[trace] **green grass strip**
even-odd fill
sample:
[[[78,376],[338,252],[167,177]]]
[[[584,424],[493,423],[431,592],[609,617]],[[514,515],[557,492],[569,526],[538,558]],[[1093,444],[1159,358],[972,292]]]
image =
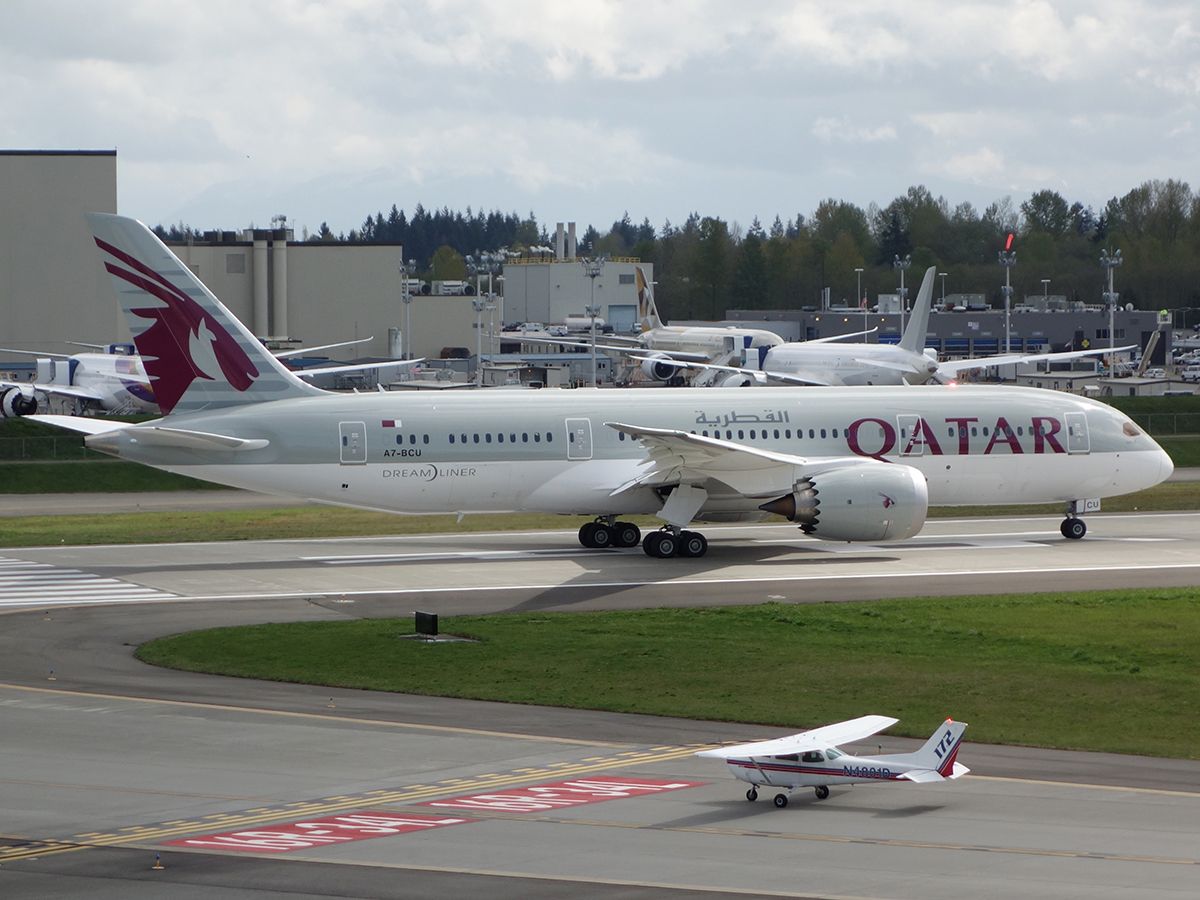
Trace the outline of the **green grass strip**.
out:
[[[455,516],[403,516],[333,507],[303,506],[243,510],[97,514],[103,509],[79,515],[0,517],[0,547],[215,541],[275,538],[306,538],[538,530],[573,530],[589,518],[538,514],[496,514],[466,516],[460,524]],[[1170,482],[1140,493],[1103,501],[1105,512],[1200,509],[1200,482]],[[930,518],[970,516],[1057,515],[1064,511],[1061,504],[1002,507],[931,508]],[[646,529],[662,524],[651,517],[631,517]],[[769,524],[785,524],[783,519],[772,519]]]
[[[164,638],[141,646],[136,655],[148,663],[205,672],[330,686],[778,725],[783,732],[871,713],[900,717],[899,733],[923,737],[947,715],[970,722],[969,738],[981,742],[1200,758],[1200,591],[1183,589],[1036,595],[914,599],[860,603],[648,610],[632,612],[554,613],[442,618],[441,631],[472,637],[479,642],[429,645],[399,638],[412,632],[411,621],[374,619],[278,624],[208,630]]]

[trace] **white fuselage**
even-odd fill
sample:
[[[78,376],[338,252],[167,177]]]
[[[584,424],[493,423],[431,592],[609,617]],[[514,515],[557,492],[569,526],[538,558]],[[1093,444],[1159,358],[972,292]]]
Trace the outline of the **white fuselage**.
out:
[[[777,334],[766,330],[731,327],[696,326],[659,326],[643,333],[639,339],[646,349],[667,352],[680,352],[708,354],[713,360],[727,353],[739,353],[743,348],[776,347],[783,342]]]
[[[839,342],[821,343],[788,343],[773,347],[766,352],[761,368],[766,373],[776,372],[810,379],[824,383],[842,385],[881,385],[920,384],[928,382],[938,368],[936,362],[925,355],[907,350],[897,345]]]
[[[81,353],[71,357],[72,366],[71,385],[95,390],[103,399],[97,401],[103,410],[111,412],[157,413],[159,409],[140,357],[99,353]]]
[[[930,506],[1064,501],[1129,493],[1156,484],[1171,472],[1171,461],[1157,444],[1114,408],[1073,395],[1035,389],[911,387],[907,388],[781,388],[768,393],[736,389],[552,390],[502,393],[321,395],[170,417],[170,427],[265,441],[265,448],[217,454],[151,446],[125,431],[88,438],[89,445],[133,460],[236,487],[401,513],[530,511],[595,515],[657,513],[664,499],[652,487],[630,486],[650,465],[645,447],[605,423],[650,426],[712,437],[731,444],[785,454],[796,463],[771,467],[752,494],[710,477],[700,519],[762,518],[758,508],[764,499],[821,470],[874,460],[911,466],[927,479]]]
[[[731,758],[725,761],[733,777],[759,787],[766,786],[787,789],[802,787],[832,786],[869,782],[903,781],[903,773],[928,768],[911,761],[912,754],[861,757],[848,754],[834,748],[829,749],[762,757]]]

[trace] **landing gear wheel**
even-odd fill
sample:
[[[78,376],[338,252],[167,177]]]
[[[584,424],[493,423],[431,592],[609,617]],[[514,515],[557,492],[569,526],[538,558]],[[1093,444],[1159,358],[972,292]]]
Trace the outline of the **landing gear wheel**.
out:
[[[817,800],[824,800],[828,798],[830,793],[829,788],[824,785],[814,787],[814,792]]]
[[[751,802],[756,801],[758,797],[758,793],[756,788],[752,787],[746,791],[746,799]]]
[[[596,546],[592,543],[592,539],[597,523],[593,522],[588,522],[581,526],[578,533],[578,539],[582,546],[590,548]]]
[[[596,548],[608,548],[614,541],[614,533],[612,528],[604,522],[593,523],[593,528],[591,534],[591,547]]]
[[[1077,540],[1084,537],[1087,531],[1086,523],[1081,519],[1072,517],[1063,520],[1060,526],[1060,531],[1064,537],[1073,540]]]
[[[676,555],[679,544],[677,537],[671,531],[656,531],[646,536],[643,542],[643,548],[646,555],[657,558],[668,558]]]
[[[689,531],[683,531],[680,535],[680,541],[678,554],[683,557],[696,558],[704,556],[707,550],[707,540],[701,533]]]
[[[775,807],[781,809],[787,806],[789,801],[787,794],[780,793],[775,795],[773,801]]]
[[[617,522],[614,527],[614,544],[618,547],[626,548],[635,547],[641,542],[641,533],[639,528],[636,524],[625,522]]]

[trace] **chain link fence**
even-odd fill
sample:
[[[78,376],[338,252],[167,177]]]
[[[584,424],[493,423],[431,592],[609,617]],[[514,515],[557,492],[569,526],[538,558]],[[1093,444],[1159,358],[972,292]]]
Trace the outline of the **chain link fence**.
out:
[[[111,457],[85,447],[81,435],[64,435],[58,436],[0,438],[0,460],[9,461],[49,461],[110,459]]]

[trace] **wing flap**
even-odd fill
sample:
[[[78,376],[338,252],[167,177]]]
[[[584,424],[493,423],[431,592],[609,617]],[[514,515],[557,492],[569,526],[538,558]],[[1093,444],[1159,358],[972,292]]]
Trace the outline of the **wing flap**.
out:
[[[945,780],[943,776],[933,770],[927,769],[920,769],[901,773],[898,777],[917,783],[931,783]]]

